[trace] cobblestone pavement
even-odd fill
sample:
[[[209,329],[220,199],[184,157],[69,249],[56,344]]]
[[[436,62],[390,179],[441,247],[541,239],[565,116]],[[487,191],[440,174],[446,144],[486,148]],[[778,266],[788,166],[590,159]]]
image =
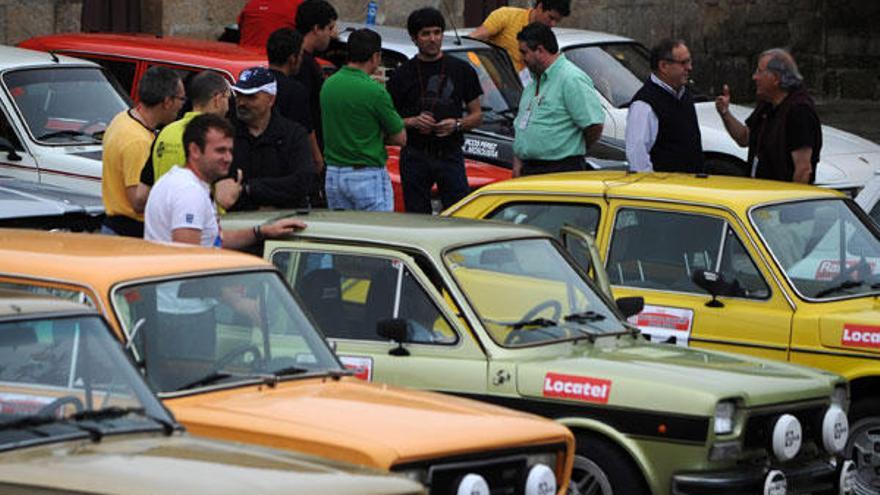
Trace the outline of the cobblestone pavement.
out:
[[[880,101],[860,100],[846,100],[837,99],[833,100],[820,100],[816,102],[822,124],[829,125],[853,133],[876,143],[880,143]]]

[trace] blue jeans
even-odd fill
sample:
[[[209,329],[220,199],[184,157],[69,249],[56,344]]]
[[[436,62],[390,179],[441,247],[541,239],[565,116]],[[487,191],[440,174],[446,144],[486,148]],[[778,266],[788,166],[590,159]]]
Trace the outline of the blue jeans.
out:
[[[327,164],[326,168],[325,189],[328,209],[335,209],[378,211],[392,211],[394,206],[392,189],[389,175],[385,168],[371,167],[357,168]]]
[[[436,182],[443,209],[447,208],[464,197],[470,192],[465,169],[464,160],[460,147],[436,154],[429,153],[414,147],[408,146],[402,149],[400,155],[400,172],[406,212],[425,213],[432,214],[431,199],[432,187]]]

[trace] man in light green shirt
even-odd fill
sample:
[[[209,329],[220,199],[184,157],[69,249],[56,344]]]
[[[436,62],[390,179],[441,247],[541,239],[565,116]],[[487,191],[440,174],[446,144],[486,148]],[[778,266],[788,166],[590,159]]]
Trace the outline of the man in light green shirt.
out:
[[[517,36],[524,63],[533,74],[533,79],[523,90],[515,123],[513,176],[580,170],[585,170],[584,156],[588,148],[601,136],[604,119],[604,113],[591,80],[585,73],[559,53],[558,44],[550,27],[536,22],[528,25]]]
[[[185,166],[186,160],[183,144],[183,133],[187,124],[196,116],[202,113],[209,113],[224,117],[228,111],[228,104],[231,93],[229,85],[224,77],[217,72],[206,70],[194,76],[189,83],[187,90],[188,98],[193,102],[193,110],[187,113],[181,118],[165,126],[155,140],[150,155],[141,173],[140,186],[149,189],[160,177],[174,166]]]

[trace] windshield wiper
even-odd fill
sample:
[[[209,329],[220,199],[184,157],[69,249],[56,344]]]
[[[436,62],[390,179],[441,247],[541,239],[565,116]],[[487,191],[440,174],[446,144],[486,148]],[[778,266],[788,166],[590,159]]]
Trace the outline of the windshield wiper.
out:
[[[573,321],[581,323],[588,322],[595,322],[605,320],[606,316],[591,310],[582,312],[574,313],[564,316],[564,321]]]
[[[60,130],[47,133],[37,137],[38,140],[50,139],[58,137],[87,137],[92,140],[96,142],[100,142],[100,139],[96,135],[97,133],[92,134],[86,133],[80,131],[68,130]]]
[[[277,370],[271,371],[271,375],[278,377],[291,376],[306,373],[313,370],[306,368],[294,366],[287,366],[289,367],[284,367]]]
[[[134,414],[151,420],[161,425],[163,430],[166,435],[170,435],[180,427],[167,420],[149,415],[143,407],[124,407],[113,406],[96,410],[80,411],[69,416],[64,419],[78,421],[99,421],[119,418]]]
[[[188,383],[174,390],[177,391],[182,391],[203,386],[209,385],[234,376],[230,373],[222,372],[217,372],[215,371],[208,375],[197,380]]]
[[[143,407],[133,407],[123,408],[115,406],[96,410],[84,410],[65,417],[59,417],[52,415],[28,416],[16,420],[0,423],[0,431],[37,427],[52,424],[59,424],[68,425],[88,433],[94,442],[100,441],[107,432],[103,429],[82,424],[79,422],[88,421],[99,422],[106,419],[113,419],[135,414],[149,419],[161,425],[165,434],[170,435],[180,427],[169,421],[148,415]]]
[[[843,290],[859,287],[866,283],[863,281],[846,280],[839,284],[825,289],[815,294],[814,297],[819,298]]]
[[[522,321],[514,323],[508,324],[513,330],[519,330],[525,327],[537,327],[544,328],[552,326],[557,326],[559,322],[541,317],[539,317],[530,320]]]

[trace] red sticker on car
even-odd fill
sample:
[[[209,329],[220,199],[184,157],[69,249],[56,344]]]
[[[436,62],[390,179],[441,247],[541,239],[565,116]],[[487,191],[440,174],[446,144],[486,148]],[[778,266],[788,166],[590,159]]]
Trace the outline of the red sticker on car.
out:
[[[824,260],[819,263],[815,276],[815,280],[820,281],[828,281],[832,280],[840,274],[840,260]],[[860,261],[856,260],[847,260],[846,264],[847,270],[852,268]],[[872,262],[868,262],[872,272],[875,270],[876,263]],[[857,272],[853,272],[850,277],[854,279],[858,274]]]
[[[372,358],[368,357],[354,356],[345,356],[339,355],[340,360],[346,369],[354,372],[354,377],[365,381],[371,381],[372,377],[372,369],[373,365]]]
[[[549,372],[545,375],[543,393],[543,397],[553,397],[571,399],[595,403],[607,403],[609,399],[612,383],[611,381],[597,378],[562,374]]]
[[[857,347],[876,348],[880,349],[880,326],[845,324],[841,340],[841,345],[851,347]]]

